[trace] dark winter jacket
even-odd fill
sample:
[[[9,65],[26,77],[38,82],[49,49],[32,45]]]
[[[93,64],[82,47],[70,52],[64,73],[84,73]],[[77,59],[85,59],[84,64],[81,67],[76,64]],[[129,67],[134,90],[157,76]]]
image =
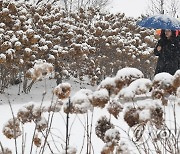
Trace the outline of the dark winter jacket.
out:
[[[173,75],[179,68],[180,70],[180,62],[179,64],[180,56],[180,42],[177,37],[174,36],[169,39],[169,40],[164,36],[163,35],[165,34],[161,35],[161,39],[158,42],[154,50],[154,54],[159,57],[158,58],[157,67],[156,66],[155,74],[163,72],[171,73],[169,74]],[[161,46],[161,50],[159,52],[157,49],[158,46]]]

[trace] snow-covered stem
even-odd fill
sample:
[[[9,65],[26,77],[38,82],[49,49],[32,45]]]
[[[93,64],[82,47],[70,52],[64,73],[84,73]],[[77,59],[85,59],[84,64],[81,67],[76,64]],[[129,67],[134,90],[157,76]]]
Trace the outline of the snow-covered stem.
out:
[[[35,137],[37,125],[35,122],[35,128],[34,129],[32,138],[31,143],[30,154],[32,154],[33,146],[33,142]]]
[[[92,134],[92,129],[91,127],[90,130],[90,135],[87,136],[87,135],[88,130],[87,132],[87,126],[83,124],[82,120],[78,117],[80,116],[77,116],[78,119],[84,128],[85,133],[84,132],[83,142],[85,139],[85,134],[86,136],[87,138],[88,136],[88,138],[90,145],[89,145],[91,150],[92,147],[92,149],[94,154],[94,149],[92,145],[91,138],[90,138]],[[82,146],[81,151],[80,153],[81,153],[84,145],[84,141]],[[91,118],[91,126],[92,128],[92,121],[93,121]],[[93,115],[95,113],[92,113],[92,117]],[[91,152],[92,151],[90,151],[90,152]]]
[[[24,128],[22,124],[22,154],[26,153],[25,152],[25,146],[26,144],[25,145],[26,141],[26,134],[24,134]]]
[[[66,117],[66,145],[65,150],[66,154],[68,154],[67,151],[68,153],[69,139],[69,112],[67,112]],[[70,101],[71,101],[69,96],[68,105],[68,109],[70,106]]]
[[[4,149],[2,144],[0,140],[0,146],[3,154],[4,154]]]
[[[45,148],[49,134],[51,130],[52,123],[54,115],[55,112],[54,111],[51,116],[51,113],[52,112],[49,112],[48,117],[47,123],[48,127],[46,130],[45,139],[42,150],[42,154],[44,153]],[[52,107],[54,95],[54,93],[53,93],[51,101],[51,103],[50,107]],[[51,151],[52,152],[51,148],[50,147],[49,145],[49,147]],[[57,102],[56,103],[57,105]]]
[[[94,154],[94,150],[92,144],[92,136],[93,122],[94,112],[94,108],[93,108],[91,116],[91,120],[90,129],[89,141],[90,143],[89,147],[90,146],[89,154],[91,154],[91,147],[92,149]]]
[[[70,136],[71,134],[70,133],[72,129],[72,127],[75,122],[77,116],[77,114],[74,118],[72,123],[70,127],[69,128],[69,137],[68,137],[70,140]]]
[[[56,144],[52,133],[50,132],[51,137],[54,145],[57,151],[60,153],[60,150],[59,150],[57,145]]]
[[[49,143],[46,139],[47,135],[45,134],[41,131],[42,136],[44,137],[46,141],[45,141],[48,147],[52,154],[54,154],[54,153]],[[40,152],[39,153],[39,154],[43,154],[44,152],[45,145],[44,144],[41,148]]]
[[[81,154],[84,146],[86,133],[86,130],[84,130],[83,140],[82,145],[80,149],[80,154]]]
[[[15,118],[14,114],[11,103],[8,97],[8,103],[10,107],[12,116],[13,118],[13,129],[14,133],[13,136],[14,134],[15,148],[16,154],[18,154],[17,144],[16,135],[16,130],[15,126],[16,126],[15,122]]]
[[[87,148],[86,146],[87,150],[86,148],[86,153],[89,154],[89,123],[88,112],[87,110],[86,117],[86,125],[87,129],[86,133],[87,139]]]

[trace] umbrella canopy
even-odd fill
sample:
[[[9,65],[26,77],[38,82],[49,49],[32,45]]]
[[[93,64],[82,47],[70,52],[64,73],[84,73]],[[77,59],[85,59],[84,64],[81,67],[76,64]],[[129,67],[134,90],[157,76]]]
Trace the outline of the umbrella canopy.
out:
[[[161,29],[179,30],[180,30],[180,21],[175,18],[171,17],[167,15],[162,14],[160,15],[154,15],[150,17],[148,17],[144,19],[141,21],[137,22],[137,25],[148,28]]]

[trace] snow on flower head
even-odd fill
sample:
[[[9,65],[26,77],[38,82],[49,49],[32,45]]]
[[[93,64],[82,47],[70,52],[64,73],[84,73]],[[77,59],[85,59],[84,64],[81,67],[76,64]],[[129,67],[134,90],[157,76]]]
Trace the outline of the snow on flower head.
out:
[[[4,54],[0,54],[0,63],[4,63],[6,60],[6,55]]]
[[[173,86],[177,89],[179,86],[180,88],[180,70],[177,70],[174,75],[174,77]]]
[[[97,91],[95,91],[92,95],[92,102],[91,102],[93,106],[97,107],[96,106],[103,108],[108,102],[109,100],[109,94],[107,90],[108,89],[101,89]]]
[[[18,137],[22,134],[20,127],[20,120],[19,122],[18,118],[12,118],[14,119],[9,119],[7,123],[4,125],[3,129],[3,133],[7,138],[12,139],[13,138],[14,139]]]
[[[77,153],[77,149],[71,146],[68,146],[67,149],[67,153],[65,150],[60,154],[76,154]]]
[[[119,113],[123,110],[123,106],[120,102],[119,100],[118,102],[118,99],[113,98],[115,99],[110,99],[107,107],[108,112],[113,115],[116,119],[118,119]]]
[[[60,99],[65,99],[69,97],[70,95],[71,89],[71,85],[68,83],[62,83],[58,85],[58,87],[57,85],[53,91],[54,94]]]
[[[161,126],[163,123],[163,111],[162,107],[157,103],[159,102],[152,102],[152,101],[144,103],[144,101],[140,102],[138,102],[138,106],[136,107],[135,107],[132,105],[128,105],[124,110],[124,119],[130,127],[132,127],[138,124],[144,123],[145,124],[149,121],[157,127],[161,127]]]
[[[155,75],[153,82],[156,83],[154,82],[159,82],[159,84],[170,85],[172,85],[174,78],[171,74],[164,72],[163,73],[159,73]]]
[[[142,72],[139,70],[135,68],[125,67],[127,68],[124,68],[118,71],[116,75],[116,79],[126,80],[127,79],[136,80],[134,79],[142,78],[144,76]]]
[[[155,76],[153,81],[152,90],[152,97],[155,98],[160,99],[162,100],[162,104],[165,105],[167,105],[168,101],[169,100],[165,99],[165,96],[169,95],[173,93],[174,93],[174,88],[173,83],[175,78],[171,74],[163,72],[164,73],[160,73],[156,75]]]
[[[90,90],[86,89],[82,89],[79,91],[72,97],[71,102],[74,109],[74,112],[79,113],[85,113],[89,110],[92,110],[93,107],[91,103],[92,95],[93,92]]]
[[[104,139],[106,143],[110,142],[115,144],[119,144],[118,143],[120,139],[120,134],[118,130],[113,128],[109,129],[105,132],[105,134]]]
[[[145,94],[148,92],[149,92],[150,88],[151,88],[152,84],[151,80],[143,78],[139,79],[138,79],[134,81],[131,83],[130,84],[128,87],[122,89],[119,94],[119,97],[123,97],[125,99],[131,99],[135,97],[136,95]]]
[[[124,68],[118,71],[115,77],[116,86],[121,90],[123,86],[128,85],[133,81],[137,79],[142,78],[144,77],[143,73],[139,70],[135,68],[125,67],[127,68]]]
[[[101,82],[98,87],[97,89],[99,89],[103,88],[107,89],[110,94],[110,95],[114,93],[116,93],[116,87],[115,78],[113,77],[108,77],[102,81]]]
[[[39,61],[35,61],[34,67],[29,69],[26,73],[26,77],[27,77],[33,80],[38,80],[44,76],[52,72],[53,72],[54,67],[53,66],[51,63],[46,63],[48,62],[41,60],[37,60]]]

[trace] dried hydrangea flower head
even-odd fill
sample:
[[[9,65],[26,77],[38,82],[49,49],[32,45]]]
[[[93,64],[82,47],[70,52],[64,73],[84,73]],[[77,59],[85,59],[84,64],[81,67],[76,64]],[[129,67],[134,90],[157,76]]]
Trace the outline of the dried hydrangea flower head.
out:
[[[65,99],[69,97],[70,95],[71,89],[71,85],[68,83],[62,83],[60,84],[54,88],[53,93],[60,99]]]
[[[91,105],[92,97],[93,92],[90,90],[86,89],[82,89],[80,90],[76,93],[75,94],[71,99],[71,101],[73,108],[73,112],[75,113],[84,114],[82,113],[87,113],[89,109],[91,111],[93,108],[92,103]]]
[[[180,70],[177,70],[175,74],[174,73],[174,78],[173,85],[176,91],[178,88],[179,86],[180,88]]]
[[[17,118],[12,119],[8,120],[8,122],[4,125],[3,129],[3,133],[7,138],[12,139],[13,138],[14,139],[20,136],[21,135],[20,122]]]
[[[167,96],[171,95],[171,94],[175,93],[175,89],[173,83],[175,81],[175,77],[168,73],[164,72],[162,73],[156,74],[153,80],[152,89],[152,97],[157,99],[161,99],[163,105],[167,105],[168,101],[166,97]]]
[[[115,77],[115,80],[116,86],[119,90],[120,91],[125,85],[129,85],[129,84],[137,79],[142,78],[144,77],[143,73],[139,70],[135,68],[127,67],[125,68],[124,68],[118,71]]]
[[[96,134],[101,140],[105,142],[105,138],[104,137],[107,130],[114,128],[114,126],[106,116],[101,116],[103,117],[100,117],[96,124],[95,130]]]
[[[119,114],[123,109],[123,105],[120,103],[121,102],[116,99],[111,99],[108,104],[107,109],[109,113],[113,115],[117,120],[118,118]]]
[[[12,151],[8,148],[4,148],[3,146],[3,150],[4,151],[0,150],[0,154],[12,154]]]
[[[31,79],[35,81],[40,79],[44,76],[53,72],[54,67],[53,66],[51,63],[48,63],[44,61],[40,60],[36,61],[35,62],[35,63],[32,69],[31,67],[26,73],[26,77]]]
[[[33,140],[34,145],[38,147],[40,147],[42,142],[41,140],[42,139],[38,137],[38,134],[36,134]]]
[[[94,93],[93,91],[92,97],[92,101],[91,102],[94,107],[99,107],[104,108],[107,103],[108,103],[109,99],[109,94],[107,90],[108,89],[100,89],[96,91]]]
[[[45,109],[39,106],[36,106],[33,104],[30,103],[24,106],[20,109],[19,110],[17,114],[17,117],[23,124],[28,122],[37,121],[40,119],[41,119],[42,112],[44,112],[43,110]]]

